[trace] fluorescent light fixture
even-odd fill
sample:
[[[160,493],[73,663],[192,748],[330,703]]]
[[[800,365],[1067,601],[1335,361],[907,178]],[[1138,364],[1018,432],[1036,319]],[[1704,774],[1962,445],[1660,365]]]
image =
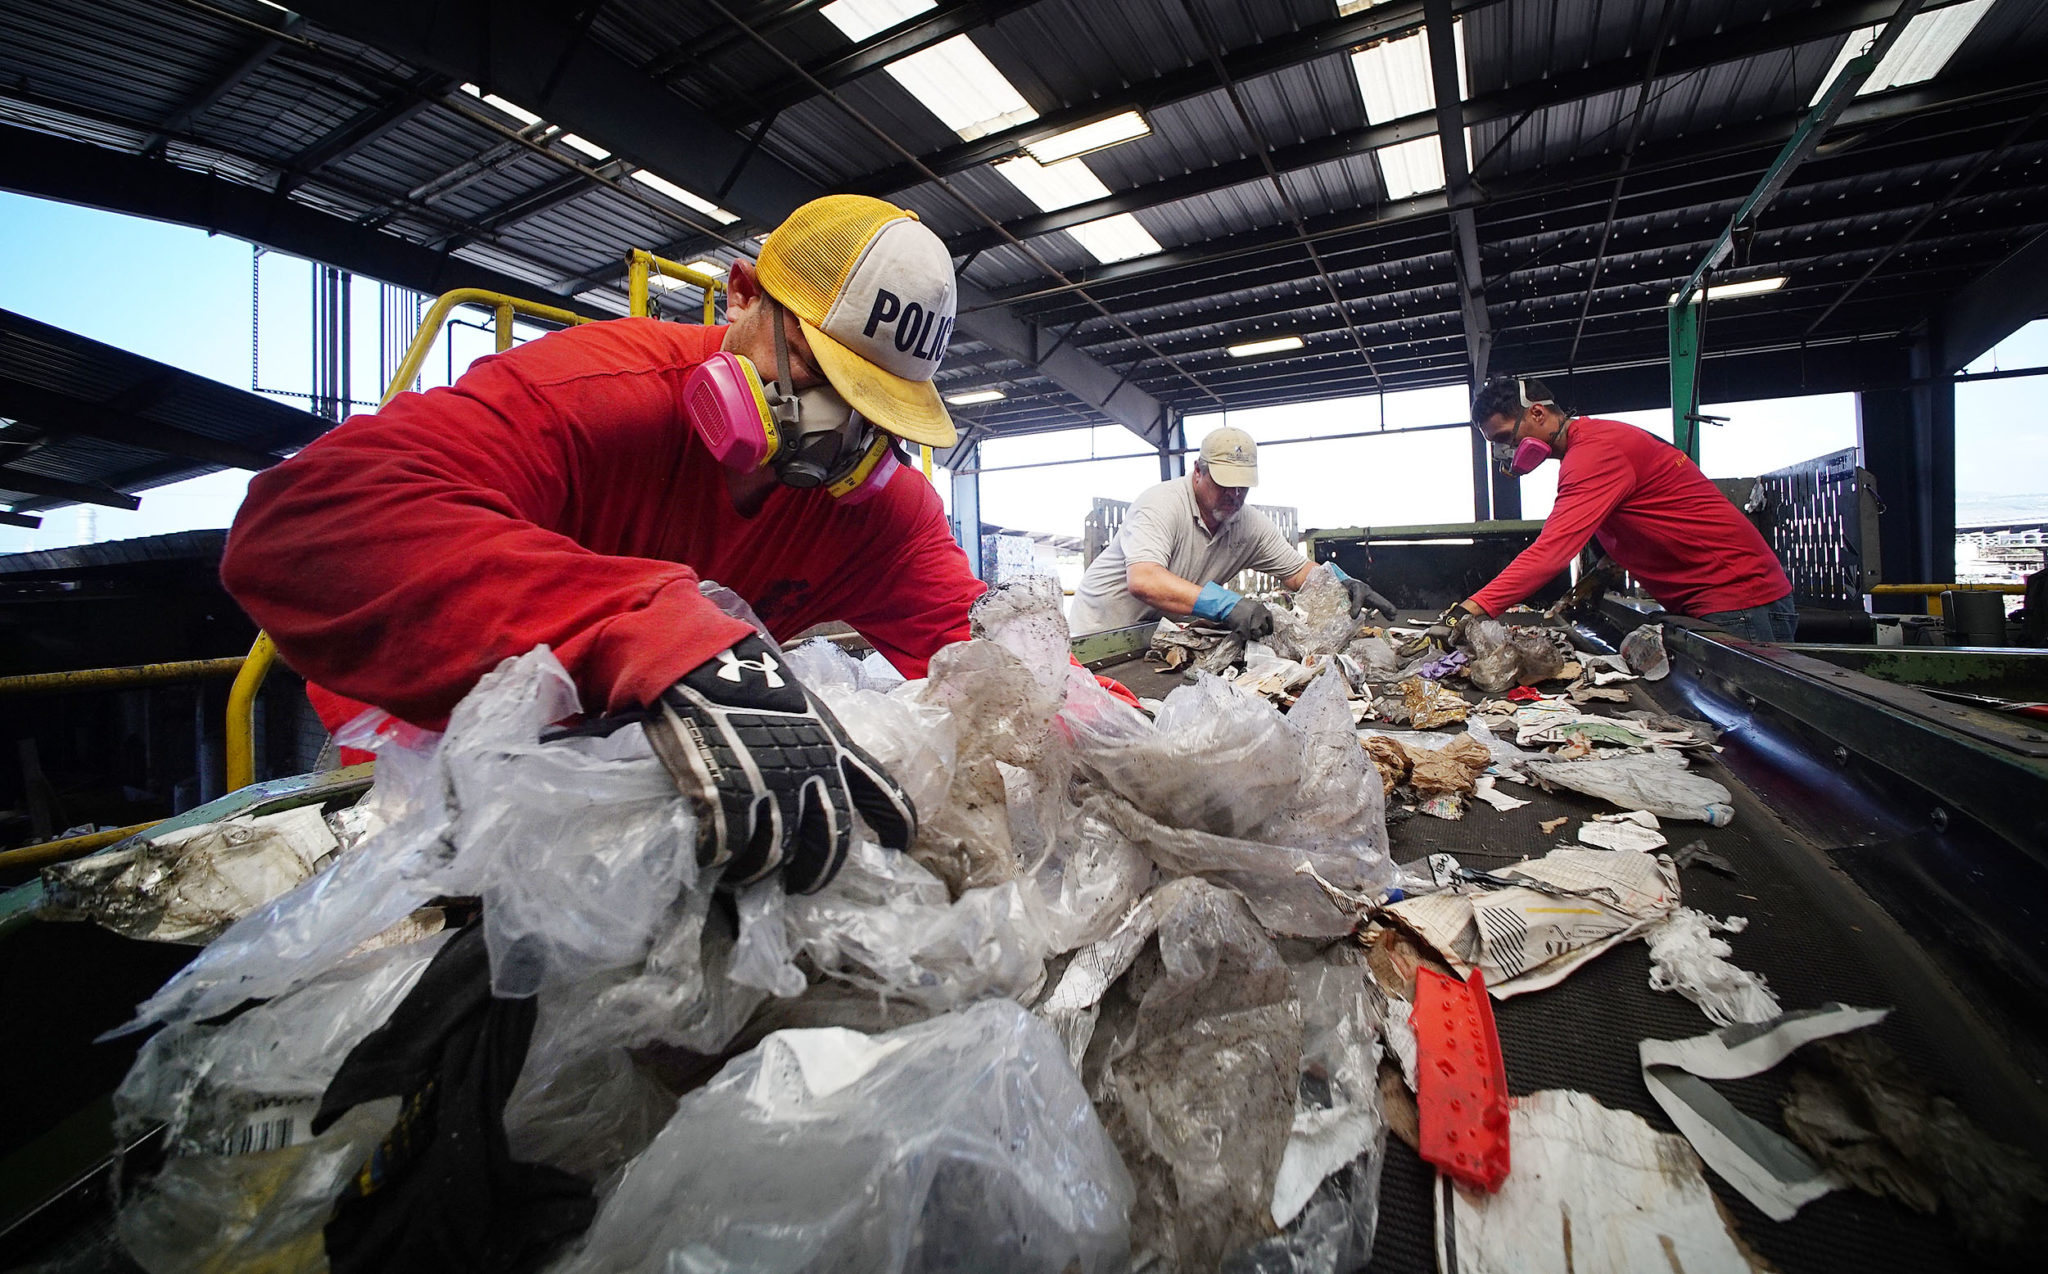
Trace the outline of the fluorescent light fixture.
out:
[[[1110,192],[1101,180],[1077,157],[1046,166],[1027,156],[997,162],[993,168],[1026,195],[1042,211],[1052,211],[1106,197]],[[1067,232],[1100,262],[1107,263],[1158,253],[1162,246],[1131,214],[1116,214],[1069,228]]]
[[[519,121],[525,127],[531,127],[543,122],[540,117],[497,95],[485,93],[477,85],[465,83],[461,85],[462,91],[470,95]]]
[[[666,179],[642,168],[630,174],[632,179],[673,200],[708,216],[722,224],[733,224],[739,220],[738,215],[730,212]]]
[[[1711,286],[1705,290],[1705,300],[1720,300],[1771,292],[1781,288],[1789,281],[1785,275]],[[1668,304],[1676,305],[1680,297],[1675,293],[1670,296]]]
[[[945,395],[945,401],[956,406],[969,406],[1006,399],[1006,395],[999,389],[986,388],[957,394]]]
[[[1374,6],[1384,0],[1338,0],[1337,7],[1338,16],[1349,16]]]
[[[935,0],[835,0],[819,9],[819,13],[837,27],[851,40],[857,43],[923,12],[927,12],[936,7]]]
[[[1131,109],[1111,117],[1075,127],[1036,142],[1028,143],[1025,149],[1041,164],[1051,164],[1151,134],[1151,128],[1140,112]]]
[[[1921,13],[1912,18],[1896,43],[1858,90],[1859,96],[1914,84],[1935,78],[1991,7],[1994,0],[1966,0],[1958,4]],[[1882,28],[1874,24],[1851,32],[1815,92],[1808,105],[1817,104],[1846,64],[1873,44]]]
[[[598,161],[605,161],[611,158],[612,153],[572,133],[564,132],[557,136],[556,140],[591,159]]]
[[[698,259],[686,263],[685,268],[698,271],[710,277],[723,278],[728,274],[728,266],[717,261],[708,259]]]
[[[1380,124],[1433,111],[1436,107],[1428,32],[1419,31],[1411,35],[1384,41],[1351,54],[1354,74],[1369,122]],[[1390,199],[1404,199],[1446,186],[1440,142],[1431,136],[1380,148],[1377,152],[1385,192]],[[1462,19],[1454,21],[1454,49],[1462,98],[1469,95],[1469,78],[1465,54]],[[1463,130],[1468,166],[1472,152],[1470,129]]]
[[[1298,336],[1292,335],[1227,346],[1227,352],[1231,357],[1240,358],[1299,349],[1304,346],[1303,340]]]

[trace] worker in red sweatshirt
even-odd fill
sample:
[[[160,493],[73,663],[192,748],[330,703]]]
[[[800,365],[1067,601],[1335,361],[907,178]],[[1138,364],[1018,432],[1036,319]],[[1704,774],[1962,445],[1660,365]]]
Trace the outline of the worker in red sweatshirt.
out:
[[[1472,419],[1509,473],[1526,474],[1554,455],[1561,461],[1556,501],[1538,539],[1482,590],[1453,609],[1454,616],[1497,616],[1555,577],[1593,537],[1617,564],[1635,576],[1668,612],[1701,618],[1737,636],[1756,641],[1791,641],[1798,621],[1788,576],[1763,536],[1683,452],[1646,431],[1618,421],[1568,415],[1540,379],[1496,378],[1483,386],[1473,403]]]
[[[330,729],[370,704],[435,728],[485,672],[543,642],[555,652],[591,711],[642,713],[650,743],[699,812],[703,860],[740,884],[780,871],[792,891],[820,888],[844,861],[856,808],[887,846],[908,847],[917,815],[901,791],[790,671],[773,646],[700,595],[700,579],[732,587],[781,641],[827,619],[849,622],[906,675],[919,677],[938,648],[969,637],[969,606],[984,589],[950,534],[938,494],[915,467],[899,463],[894,439],[948,447],[956,433],[932,383],[954,321],[956,285],[947,249],[913,214],[876,198],[832,195],[801,207],[765,240],[757,263],[732,263],[725,326],[701,327],[636,318],[571,327],[477,362],[454,386],[400,395],[378,413],[353,418],[252,482],[224,551],[223,582],[305,678]]]

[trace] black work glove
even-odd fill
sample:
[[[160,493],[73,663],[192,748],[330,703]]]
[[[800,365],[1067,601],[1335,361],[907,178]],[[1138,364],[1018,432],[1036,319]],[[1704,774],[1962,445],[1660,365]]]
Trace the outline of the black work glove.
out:
[[[1269,608],[1262,602],[1255,599],[1246,598],[1238,601],[1225,618],[1225,622],[1235,635],[1249,641],[1261,639],[1274,632],[1274,622]]]
[[[1456,644],[1463,635],[1464,625],[1475,616],[1460,603],[1449,608],[1439,616],[1424,634],[1448,648]]]
[[[850,848],[853,811],[857,809],[885,847],[905,851],[916,834],[916,813],[912,802],[875,760],[854,744],[829,710],[792,675],[778,650],[751,634],[685,676],[661,696],[644,726],[652,747],[700,818],[699,859],[704,866],[725,865],[724,883],[744,886],[780,869],[790,892],[810,894],[832,880]]]
[[[1353,619],[1358,618],[1364,609],[1369,606],[1391,620],[1398,618],[1396,609],[1391,602],[1362,581],[1347,577],[1341,580],[1346,589],[1349,601],[1350,615]]]

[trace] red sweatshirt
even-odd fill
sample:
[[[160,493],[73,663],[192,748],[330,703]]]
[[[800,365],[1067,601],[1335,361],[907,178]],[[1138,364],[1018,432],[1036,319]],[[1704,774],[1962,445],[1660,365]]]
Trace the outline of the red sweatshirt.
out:
[[[1694,617],[1767,604],[1790,594],[1790,582],[1763,536],[1681,451],[1642,429],[1613,420],[1578,418],[1569,423],[1555,504],[1538,539],[1472,600],[1495,617],[1555,577],[1593,537],[1669,611]]]
[[[750,630],[700,597],[698,579],[716,579],[747,599],[779,640],[827,619],[849,622],[906,675],[919,676],[938,648],[969,635],[968,606],[984,589],[950,535],[939,498],[922,474],[905,465],[875,497],[851,507],[823,492],[776,486],[754,518],[734,511],[721,468],[686,419],[679,396],[687,372],[719,348],[725,330],[624,318],[567,329],[477,362],[453,387],[401,395],[379,413],[351,419],[252,482],[227,543],[221,574],[228,590],[273,637],[284,660],[315,684],[431,728],[499,661],[546,642],[575,679],[587,709],[613,711],[640,706]]]

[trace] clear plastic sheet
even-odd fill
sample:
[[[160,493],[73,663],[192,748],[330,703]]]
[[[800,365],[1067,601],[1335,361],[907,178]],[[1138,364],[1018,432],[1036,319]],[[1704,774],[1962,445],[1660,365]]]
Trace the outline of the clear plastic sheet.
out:
[[[1385,999],[1367,975],[1361,949],[1340,947],[1327,956],[1292,966],[1293,987],[1302,1007],[1304,1043],[1292,1129],[1276,1180],[1271,1219],[1282,1231],[1234,1254],[1222,1267],[1233,1274],[1344,1274],[1367,1267],[1377,1222],[1377,1193],[1386,1132],[1377,1077]]]
[[[1369,680],[1376,682],[1393,680],[1400,666],[1399,655],[1393,643],[1383,636],[1359,636],[1346,645],[1342,653],[1356,662]]]
[[[1464,640],[1472,659],[1466,670],[1471,683],[1486,693],[1497,694],[1517,686],[1535,684],[1558,677],[1566,661],[1563,654],[1544,631],[1533,627],[1508,625],[1499,620],[1483,619],[1468,624]]]
[[[1220,679],[1203,675],[1192,685],[1177,687],[1167,695],[1155,721],[1095,687],[1075,686],[1060,719],[1073,738],[1077,760],[1087,773],[1151,818],[1173,826],[1241,838],[1280,809],[1294,795],[1304,743],[1300,729],[1263,698]]]
[[[1724,785],[1688,770],[1684,758],[1672,750],[1660,748],[1649,752],[1575,760],[1533,758],[1522,763],[1522,768],[1547,787],[1562,787],[1606,800],[1623,810],[1646,810],[1659,817],[1727,826],[1733,819],[1732,794]]]
[[[726,1067],[708,1086],[685,1097],[671,1122],[611,1191],[580,1248],[559,1267],[567,1274],[658,1269],[695,1271],[1115,1271],[1127,1267],[1132,1185],[1052,1031],[1012,1003],[995,1000],[872,1038],[836,1029],[779,1032]]]
[[[1307,663],[1334,655],[1346,647],[1359,627],[1359,621],[1351,616],[1348,591],[1327,562],[1312,567],[1288,610],[1275,608],[1275,629],[1271,643],[1277,655]]]
[[[923,814],[913,855],[957,892],[1014,879],[1018,866],[1011,833],[1005,781],[999,763],[1025,768],[1054,767],[1063,759],[1052,755],[1050,726],[1064,699],[1065,672],[1057,685],[1048,687],[1033,668],[1004,646],[991,640],[977,639],[947,647],[934,656],[918,702],[947,712],[957,732],[956,762],[944,802],[936,814]]]
[[[1281,956],[1239,897],[1198,879],[1180,879],[1161,887],[1158,936],[1106,998],[1082,1068],[1092,1097],[1137,1186],[1132,1219],[1134,1247],[1157,1254],[1166,1270],[1216,1269],[1227,1255],[1272,1232],[1273,1185],[1291,1134],[1302,1056],[1301,1010]]]

